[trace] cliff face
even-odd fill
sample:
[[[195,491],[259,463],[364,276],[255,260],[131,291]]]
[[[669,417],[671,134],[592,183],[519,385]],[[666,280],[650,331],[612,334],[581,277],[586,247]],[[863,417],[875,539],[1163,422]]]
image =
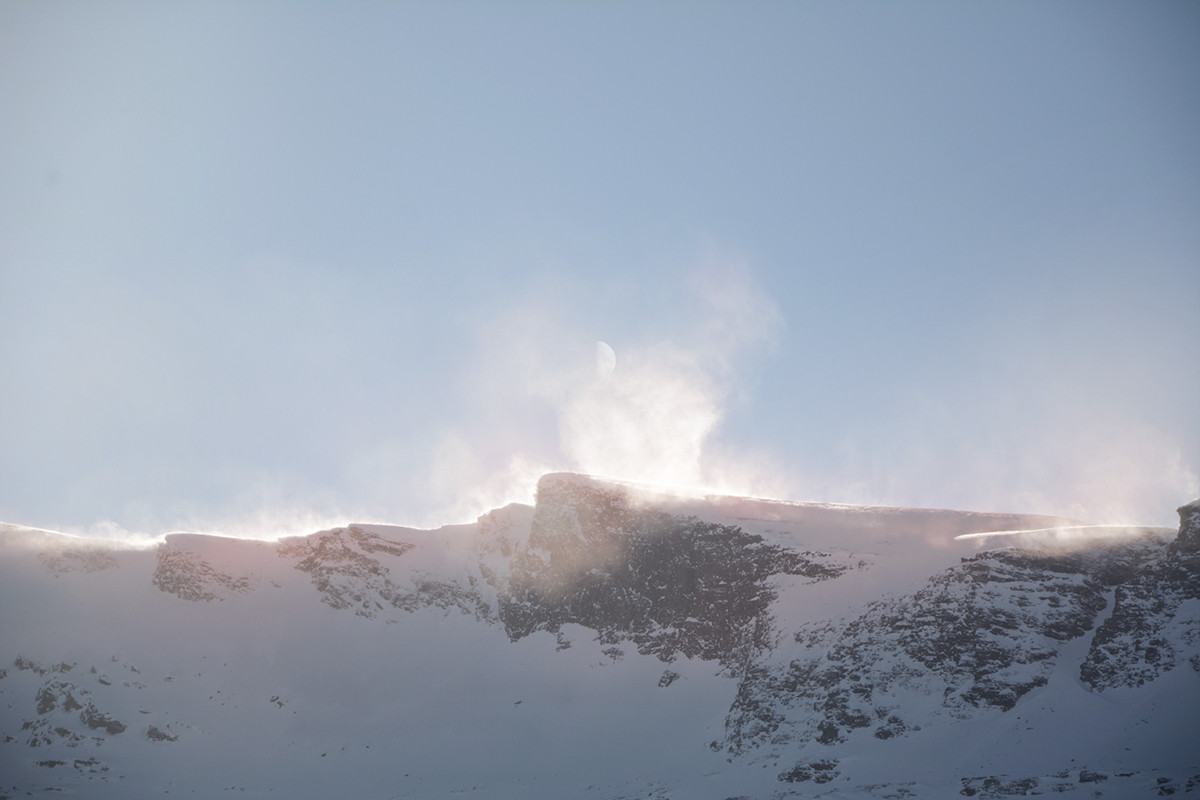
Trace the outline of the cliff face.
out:
[[[1160,549],[1144,567],[1129,574],[1115,587],[1113,613],[1097,630],[1080,673],[1082,679],[1098,690],[1126,686],[1140,686],[1185,663],[1200,672],[1200,553],[1200,504],[1199,500],[1179,508],[1181,521],[1178,537],[1167,546]]]
[[[1180,525],[1179,534],[1174,547],[1182,555],[1194,555],[1200,552],[1200,498],[1199,498],[1177,509],[1180,516]]]
[[[653,655],[668,663],[680,655],[716,661],[738,673],[772,642],[772,621],[768,610],[777,596],[768,579],[778,575],[799,576],[810,583],[835,578],[854,566],[827,553],[774,546],[734,525],[720,524],[645,506],[626,491],[566,479],[542,481],[527,546],[514,557],[507,589],[499,598],[500,617],[513,640],[540,630],[556,632],[570,622],[593,630],[604,645],[626,641],[644,655]]]

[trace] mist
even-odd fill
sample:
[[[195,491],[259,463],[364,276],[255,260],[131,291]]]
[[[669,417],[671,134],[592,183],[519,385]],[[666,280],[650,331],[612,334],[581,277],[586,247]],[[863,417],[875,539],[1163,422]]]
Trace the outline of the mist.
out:
[[[804,500],[1055,514],[1093,523],[1174,525],[1174,508],[1200,494],[1199,272],[1200,104],[1190,86],[1200,66],[1191,6],[883,8],[868,16],[841,6],[481,8],[356,5],[351,12],[195,5],[143,9],[6,3],[0,12],[0,228],[0,521],[99,536],[155,537],[177,529],[272,537],[355,520],[439,527],[532,496],[538,475],[565,470],[712,492]],[[598,341],[616,354],[611,374],[596,372]]]

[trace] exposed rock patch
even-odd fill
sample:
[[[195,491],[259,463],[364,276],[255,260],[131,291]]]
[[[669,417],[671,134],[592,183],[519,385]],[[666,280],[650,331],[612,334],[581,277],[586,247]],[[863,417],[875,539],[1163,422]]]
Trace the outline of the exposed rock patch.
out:
[[[244,577],[236,578],[213,567],[191,551],[167,543],[159,546],[156,569],[152,578],[153,585],[162,591],[188,601],[199,602],[208,602],[221,599],[224,595],[247,592],[250,588],[250,580]]]
[[[126,730],[123,723],[98,709],[91,698],[91,692],[57,676],[72,669],[74,665],[60,664],[51,669],[44,669],[28,659],[17,658],[18,668],[50,677],[38,688],[33,697],[33,719],[25,719],[21,728],[28,746],[37,747],[63,743],[70,747],[77,746],[88,738],[85,734],[72,729],[75,719],[93,731],[102,730],[110,735],[116,735]]]
[[[1012,778],[1002,775],[967,778],[962,779],[963,787],[959,794],[968,797],[977,797],[981,800],[993,800],[997,798],[1038,794],[1039,781],[1038,777]]]
[[[1166,549],[1162,540],[1148,538],[1080,554],[1055,554],[1017,550],[990,551],[964,560],[961,565],[931,579],[925,587],[907,598],[871,603],[857,618],[808,626],[794,635],[807,654],[781,667],[754,667],[747,672],[727,719],[725,745],[737,754],[769,742],[810,741],[828,745],[843,742],[862,729],[885,741],[921,728],[903,710],[911,694],[939,697],[940,714],[964,719],[988,708],[1011,709],[1030,690],[1046,684],[1063,643],[1088,633],[1106,602],[1111,583],[1137,573]]]
[[[151,725],[147,731],[146,738],[152,741],[161,742],[176,742],[179,738],[178,734],[173,734],[169,731],[160,730],[157,726]]]
[[[454,609],[486,620],[491,618],[491,609],[473,586],[465,588],[456,583],[410,572],[404,583],[393,581],[391,568],[381,560],[387,556],[399,558],[415,547],[409,543],[389,540],[356,526],[349,526],[301,538],[281,541],[277,550],[280,557],[293,559],[295,568],[310,575],[312,583],[322,595],[322,602],[336,609],[352,609],[358,616],[373,618],[389,607],[410,612],[425,608],[434,607],[447,611]]]
[[[102,550],[92,549],[67,549],[59,551],[48,551],[39,553],[37,557],[47,571],[55,573],[66,573],[78,571],[89,573],[120,567],[118,561],[109,553]]]
[[[1177,553],[1191,555],[1200,553],[1200,497],[1177,509],[1180,518],[1180,527],[1178,536],[1173,546]]]
[[[792,769],[779,775],[777,779],[783,782],[795,783],[811,781],[817,784],[822,784],[830,782],[837,778],[840,774],[836,769],[838,762],[832,759],[828,760],[821,760],[797,765]]]
[[[127,726],[109,715],[102,712],[89,702],[80,715],[80,721],[93,730],[102,729],[110,735],[114,735],[124,732]]]

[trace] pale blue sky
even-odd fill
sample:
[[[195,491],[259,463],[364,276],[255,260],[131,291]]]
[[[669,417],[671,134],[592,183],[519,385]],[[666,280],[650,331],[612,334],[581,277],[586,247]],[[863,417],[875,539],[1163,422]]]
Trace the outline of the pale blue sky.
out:
[[[1164,524],[1200,489],[1200,11],[1196,3],[252,3],[0,3],[0,520],[75,530],[107,521],[132,531],[271,525],[292,514],[415,522],[460,521],[490,503],[521,496],[539,469],[569,469],[803,499],[1039,512]],[[596,340],[614,347],[618,368],[603,382],[591,370]]]

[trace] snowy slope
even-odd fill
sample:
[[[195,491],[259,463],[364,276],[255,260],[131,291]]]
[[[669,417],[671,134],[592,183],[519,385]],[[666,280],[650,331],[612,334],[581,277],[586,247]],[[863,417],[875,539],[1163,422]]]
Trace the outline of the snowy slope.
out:
[[[574,475],[544,476],[535,507],[511,505],[468,524],[429,531],[359,524],[271,543],[178,533],[139,549],[9,525],[0,528],[0,798],[53,791],[63,797],[195,796],[584,798],[991,797],[1054,792],[1121,797],[1200,792],[1200,507],[1185,506],[1183,534],[1161,529],[1092,529],[1075,521],[1018,515],[788,503],[743,498],[699,497]]]

